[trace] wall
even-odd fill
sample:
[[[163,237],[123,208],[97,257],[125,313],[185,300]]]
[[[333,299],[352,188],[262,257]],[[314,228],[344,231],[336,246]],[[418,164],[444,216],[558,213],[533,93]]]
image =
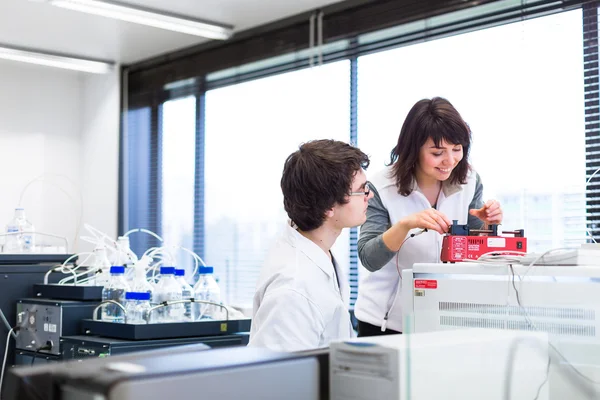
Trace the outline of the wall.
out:
[[[94,76],[63,70],[20,63],[0,61],[0,226],[4,231],[4,225],[10,220],[22,194],[21,204],[38,232],[45,232],[68,237],[69,241],[73,243],[80,211],[83,210],[82,221],[89,223],[110,235],[116,235],[117,227],[119,82],[117,74]],[[91,248],[80,243],[77,248]],[[84,203],[81,209],[79,192]],[[34,180],[43,175],[43,180]]]
[[[4,232],[4,225],[12,218],[13,212],[27,183],[44,174],[50,180],[50,174],[59,174],[67,177],[79,186],[81,106],[81,84],[79,75],[68,71],[12,62],[0,62],[0,226]],[[25,207],[27,215],[38,231],[67,236],[71,242],[75,234],[76,208],[68,196],[47,182],[37,181],[30,185],[23,195],[21,206]],[[66,178],[52,177],[52,181],[58,181],[68,194],[76,201],[76,192]]]
[[[80,175],[82,191],[84,200],[83,221],[116,239],[117,234],[118,206],[118,172],[119,150],[119,121],[120,93],[119,74],[115,72],[107,75],[88,75],[84,78],[82,90],[83,108],[83,118],[81,142],[81,166]],[[82,248],[89,250],[92,246],[82,244]]]

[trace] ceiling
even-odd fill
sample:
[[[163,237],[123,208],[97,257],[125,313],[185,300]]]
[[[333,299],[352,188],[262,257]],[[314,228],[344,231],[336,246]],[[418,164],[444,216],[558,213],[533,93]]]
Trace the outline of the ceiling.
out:
[[[128,64],[187,47],[205,42],[204,38],[134,24],[56,7],[39,0],[0,0],[0,44],[80,57],[111,61],[124,64]],[[121,2],[188,16],[195,18],[233,25],[235,33],[262,25],[340,1],[341,0],[122,0]]]

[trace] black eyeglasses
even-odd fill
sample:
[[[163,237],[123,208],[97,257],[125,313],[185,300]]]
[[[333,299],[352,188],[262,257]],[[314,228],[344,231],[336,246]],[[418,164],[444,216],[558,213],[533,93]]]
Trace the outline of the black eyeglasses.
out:
[[[365,184],[364,191],[352,192],[348,195],[353,196],[365,196],[365,197],[369,196],[371,192],[371,188],[369,183],[368,182]]]

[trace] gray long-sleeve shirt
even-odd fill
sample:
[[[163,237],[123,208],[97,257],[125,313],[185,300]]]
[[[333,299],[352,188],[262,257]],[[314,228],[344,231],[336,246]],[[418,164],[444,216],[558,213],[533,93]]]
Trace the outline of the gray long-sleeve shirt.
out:
[[[385,265],[395,256],[396,252],[389,250],[383,241],[382,237],[384,232],[388,230],[392,225],[388,211],[385,207],[377,191],[372,184],[370,186],[374,196],[369,201],[367,212],[367,221],[361,226],[358,244],[358,252],[362,265],[368,270],[372,272],[379,270]],[[480,209],[483,205],[482,195],[483,193],[483,186],[481,182],[480,176],[476,173],[476,186],[474,196],[469,206],[469,209]],[[467,223],[471,229],[481,229],[484,223],[476,217],[469,214]]]

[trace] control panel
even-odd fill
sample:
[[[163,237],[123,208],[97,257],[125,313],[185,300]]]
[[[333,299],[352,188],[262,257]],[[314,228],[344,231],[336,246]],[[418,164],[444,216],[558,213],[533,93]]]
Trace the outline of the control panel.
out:
[[[21,328],[16,340],[16,348],[20,350],[26,350],[40,353],[60,355],[60,338],[64,335],[72,335],[80,333],[81,320],[85,318],[92,318],[92,313],[98,302],[85,302],[42,299],[24,299],[17,302],[17,324]]]
[[[61,307],[55,305],[18,303],[17,306],[17,322],[20,327],[20,332],[16,339],[16,348],[18,349],[35,351],[56,354],[60,353],[58,346],[60,335],[60,327],[62,318],[61,311]]]

